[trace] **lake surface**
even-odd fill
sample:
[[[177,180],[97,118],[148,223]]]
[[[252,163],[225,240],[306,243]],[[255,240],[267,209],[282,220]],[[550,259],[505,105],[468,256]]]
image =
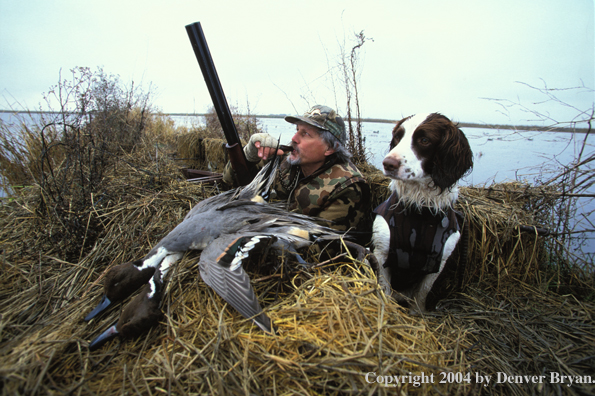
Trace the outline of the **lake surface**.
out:
[[[533,183],[538,178],[542,179],[559,171],[561,165],[568,165],[576,156],[585,135],[564,132],[516,131],[505,129],[475,128],[462,128],[470,143],[474,156],[474,165],[472,173],[461,181],[465,185],[482,185],[511,180],[525,180]],[[393,127],[393,123],[365,122],[362,127],[370,162],[378,168],[382,169],[382,160],[387,153]],[[295,131],[295,127],[281,118],[259,118],[264,130],[276,137],[280,135],[282,143],[289,142]],[[177,125],[193,126],[203,124],[204,116],[172,116]],[[27,120],[28,116],[24,115],[19,118],[10,113],[0,113],[0,119],[7,125],[12,126],[19,125],[23,119]],[[588,140],[589,148],[588,152],[594,152],[595,139],[593,135]],[[41,116],[38,114],[33,114],[34,119]]]
[[[472,173],[463,180],[461,184],[478,186],[512,180],[525,180],[531,182],[559,173],[561,164],[568,165],[576,156],[585,135],[562,132],[518,131],[503,129],[479,128],[462,128],[471,146],[474,156],[474,165]],[[365,122],[362,126],[370,162],[378,168],[382,170],[382,161],[388,150],[394,123]],[[282,144],[288,142],[295,132],[295,126],[280,118],[259,118],[264,130],[275,137],[280,136]],[[202,117],[173,116],[177,124],[190,126],[201,122]],[[591,153],[595,144],[595,136],[589,136],[588,142]]]
[[[474,164],[473,171],[461,181],[461,185],[483,186],[506,181],[523,180],[531,183],[547,180],[561,171],[563,165],[568,165],[576,158],[585,137],[584,133],[525,131],[517,131],[506,129],[476,128],[462,128],[470,143],[474,156]],[[370,163],[382,170],[382,160],[387,153],[393,127],[393,123],[365,122],[362,127]],[[260,118],[259,120],[264,130],[275,137],[280,137],[282,143],[288,143],[295,132],[295,126],[280,118]],[[191,126],[203,124],[204,117],[199,116],[171,116],[177,125]],[[579,199],[579,205],[585,204],[581,213],[588,213],[595,209],[595,199]],[[18,125],[21,121],[9,113],[0,113],[0,117],[6,125]],[[595,233],[591,233],[592,237],[587,243],[588,247],[585,251],[595,255]],[[586,153],[594,153],[595,136],[588,136]],[[593,229],[588,223],[595,224],[595,214],[585,220],[584,229]],[[589,192],[595,195],[595,187]],[[5,194],[0,190],[0,197]]]
[[[467,137],[474,154],[474,164],[473,171],[461,181],[461,185],[474,186],[488,186],[494,183],[519,180],[531,183],[547,180],[561,172],[563,165],[568,165],[577,157],[585,137],[584,133],[529,131],[518,131],[506,129],[476,128],[461,128]],[[362,126],[370,162],[378,168],[382,170],[382,161],[388,150],[394,123],[365,122]],[[288,143],[295,132],[295,126],[280,118],[260,118],[259,120],[265,131],[276,137],[280,136],[282,143]],[[582,206],[575,220],[580,222],[578,229],[592,229],[595,222],[595,213],[585,219],[580,214],[595,211],[595,200],[588,198],[579,198],[578,206]],[[591,232],[582,247],[582,252],[595,256],[595,233]],[[198,122],[196,117],[174,117],[177,123],[189,126]],[[595,136],[588,136],[586,153],[594,153]],[[595,186],[590,193],[595,194]]]

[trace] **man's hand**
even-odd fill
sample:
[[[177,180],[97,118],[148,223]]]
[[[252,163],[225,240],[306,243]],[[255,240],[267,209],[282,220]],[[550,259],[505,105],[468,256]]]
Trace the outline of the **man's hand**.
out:
[[[255,163],[273,156],[274,155],[283,155],[284,153],[281,149],[276,149],[278,145],[278,140],[266,133],[259,133],[251,136],[250,140],[244,148],[244,152],[248,161]]]

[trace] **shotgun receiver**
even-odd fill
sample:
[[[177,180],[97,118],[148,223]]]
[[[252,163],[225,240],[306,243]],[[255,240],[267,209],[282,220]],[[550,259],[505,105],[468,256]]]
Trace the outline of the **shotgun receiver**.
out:
[[[242,148],[240,139],[227,102],[211,56],[200,22],[197,22],[186,26],[186,30],[190,39],[194,52],[199,64],[218,117],[225,135],[227,142],[226,148],[227,148],[231,164],[235,172],[240,185],[246,185],[251,182],[255,174],[253,165],[248,163]]]

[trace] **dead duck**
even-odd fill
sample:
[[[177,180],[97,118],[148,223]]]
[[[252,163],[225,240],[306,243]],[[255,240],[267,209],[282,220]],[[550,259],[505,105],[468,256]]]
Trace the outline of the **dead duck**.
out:
[[[242,266],[252,253],[267,251],[271,248],[281,251],[293,252],[316,241],[316,236],[302,227],[309,226],[320,233],[324,229],[313,223],[309,224],[298,216],[290,215],[282,219],[265,216],[266,220],[258,221],[247,226],[238,233],[221,235],[202,250],[198,265],[201,279],[244,317],[250,319],[265,332],[272,333],[274,330],[269,317],[263,312],[252,286],[248,275]],[[169,262],[164,260],[154,273],[139,295],[134,298],[124,309],[117,323],[111,326],[89,344],[90,350],[95,350],[116,336],[126,338],[135,337],[146,331],[158,323],[163,316],[159,307],[161,300],[165,277],[169,269]],[[250,201],[238,206],[248,211],[259,204]],[[327,240],[340,237],[332,232],[330,234],[318,235],[318,238]],[[267,214],[274,213],[279,209],[269,208],[263,212]]]
[[[163,282],[149,282],[144,287],[140,294],[135,297],[125,308],[122,312],[117,323],[111,326],[101,334],[94,339],[89,345],[89,350],[95,350],[99,348],[109,341],[117,336],[128,338],[136,337],[155,325],[162,319],[163,315],[160,309],[161,296],[163,287]],[[161,276],[158,271],[153,276]]]
[[[143,259],[127,262],[114,267],[107,272],[103,282],[104,294],[99,304],[83,319],[88,322],[114,304],[122,301],[148,282],[154,274],[156,268],[163,263],[168,267],[180,259],[184,253],[190,250],[201,250],[222,234],[235,233],[245,225],[242,221],[237,221],[238,210],[224,210],[230,202],[239,201],[254,200],[259,201],[260,194],[267,193],[272,182],[272,176],[278,167],[278,161],[270,161],[259,173],[251,183],[243,188],[228,191],[222,194],[210,197],[198,203],[173,230],[154,246]]]
[[[162,263],[169,266],[182,257],[182,253],[174,253],[168,255],[160,260],[156,259],[160,256],[157,254],[148,254],[146,259],[129,262],[119,265],[111,269],[106,275],[104,279],[104,294],[100,302],[83,320],[89,321],[113,304],[123,300],[149,281],[155,272],[155,266]]]
[[[89,343],[89,349],[93,351],[117,336],[128,338],[137,337],[148,329],[156,325],[163,317],[160,307],[164,284],[163,279],[169,269],[169,263],[164,260],[162,264],[154,270],[153,275],[145,285],[141,293],[131,300],[126,306],[122,312],[117,322],[102,333]]]
[[[141,260],[114,267],[105,277],[105,294],[100,304],[84,320],[90,320],[115,302],[123,300],[144,284],[149,282],[141,294],[131,301],[123,311],[118,321],[90,343],[90,349],[96,349],[115,336],[133,337],[147,330],[158,322],[161,317],[160,304],[165,276],[171,266],[188,250],[202,250],[199,266],[202,279],[233,307],[245,317],[250,318],[265,332],[273,332],[270,320],[262,311],[248,277],[242,266],[243,262],[256,248],[271,247],[281,251],[297,252],[296,250],[322,240],[336,240],[342,237],[340,233],[316,223],[306,216],[285,211],[282,207],[262,203],[258,197],[261,192],[269,190],[272,179],[271,175],[279,164],[272,160],[259,174],[251,184],[240,190],[234,190],[203,200],[192,209],[181,223],[165,237]]]
[[[340,234],[335,233],[304,218],[300,215],[290,214],[274,207],[249,201],[237,202],[234,206],[244,213],[251,213],[258,207],[261,219],[249,223],[236,233],[222,235],[215,239],[202,250],[198,263],[201,279],[244,317],[250,319],[264,331],[270,333],[274,332],[270,319],[262,310],[243,265],[253,252],[262,252],[270,248],[285,252],[294,252],[313,243],[341,238]],[[97,349],[109,340],[117,336],[126,338],[138,336],[158,323],[162,316],[159,307],[164,286],[164,279],[170,267],[169,260],[163,260],[140,294],[133,299],[124,309],[117,323],[106,330],[88,345],[91,350]]]

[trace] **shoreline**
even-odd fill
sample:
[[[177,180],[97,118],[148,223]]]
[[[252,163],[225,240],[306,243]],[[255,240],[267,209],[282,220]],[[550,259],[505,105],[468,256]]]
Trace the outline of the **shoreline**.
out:
[[[495,129],[531,131],[556,132],[589,133],[589,128],[583,128],[562,127],[552,126],[520,125],[496,124],[484,124],[462,121],[457,123],[459,127],[464,128]],[[0,110],[0,114],[60,114],[60,111],[44,111],[36,110],[24,111]],[[154,114],[175,117],[204,117],[208,113],[162,113],[157,112]],[[396,124],[399,120],[376,118],[362,118],[361,122]],[[250,115],[260,119],[283,119],[288,114],[272,114],[264,115],[260,114]]]

